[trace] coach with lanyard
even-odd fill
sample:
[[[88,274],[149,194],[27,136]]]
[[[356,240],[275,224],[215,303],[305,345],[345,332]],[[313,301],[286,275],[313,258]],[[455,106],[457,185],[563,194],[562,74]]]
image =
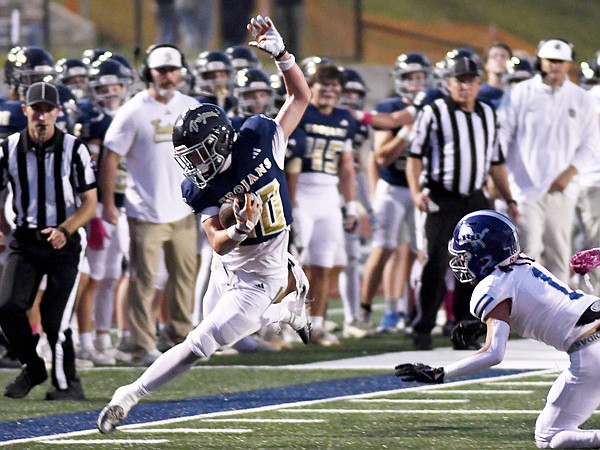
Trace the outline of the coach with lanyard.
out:
[[[75,137],[59,130],[54,124],[60,112],[57,87],[45,82],[30,85],[23,110],[27,118],[27,128],[8,137],[0,146],[0,190],[9,184],[14,194],[13,203],[16,227],[9,249],[1,248],[9,253],[0,288],[0,325],[12,345],[19,360],[24,366],[18,377],[6,386],[4,395],[11,398],[24,398],[33,387],[44,382],[48,376],[43,359],[36,352],[37,337],[33,335],[26,313],[31,307],[43,276],[47,275],[47,286],[40,305],[42,324],[53,353],[52,382],[55,389],[46,394],[46,400],[84,399],[84,394],[75,369],[75,357],[69,322],[72,314],[78,278],[78,265],[81,252],[80,238],[77,230],[84,225],[94,216],[97,203],[96,181],[89,152],[85,145]]]
[[[407,179],[415,206],[427,214],[425,222],[426,255],[417,296],[417,315],[413,323],[413,339],[416,350],[428,350],[432,348],[431,332],[436,322],[436,316],[444,295],[445,277],[447,269],[447,247],[455,225],[465,214],[487,208],[488,202],[482,190],[490,174],[501,197],[507,201],[509,215],[517,220],[518,209],[511,196],[504,159],[497,145],[497,133],[495,112],[489,106],[476,100],[481,84],[479,66],[473,58],[461,56],[449,60],[446,78],[449,95],[426,106],[415,124],[416,135],[411,146],[407,163]],[[460,284],[455,287],[454,314],[457,322],[469,317],[469,302],[473,286]]]

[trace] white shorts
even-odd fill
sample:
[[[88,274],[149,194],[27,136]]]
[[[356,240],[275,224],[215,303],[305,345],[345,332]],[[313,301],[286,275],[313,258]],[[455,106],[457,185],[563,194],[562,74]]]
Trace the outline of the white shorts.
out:
[[[123,258],[127,256],[129,251],[129,243],[130,239],[127,218],[124,214],[120,214],[116,227],[105,224],[105,228],[109,236],[105,241],[105,247],[100,250],[93,250],[88,247],[86,253],[90,268],[90,278],[95,280],[112,279],[118,279],[122,274],[123,270],[122,266]]]
[[[339,194],[336,186],[318,186],[305,189],[299,186],[296,196],[297,206],[294,210],[294,220],[298,222],[295,227],[299,232],[304,249],[300,258],[303,265],[329,268],[334,267],[336,260],[336,252],[344,250],[343,223]],[[346,259],[341,257],[337,260]]]
[[[410,192],[409,187],[395,186],[390,184],[382,179],[377,182],[374,205],[374,209],[377,220],[377,226],[373,233],[373,246],[389,249],[393,249],[402,244],[408,243],[413,251],[417,250],[415,226],[414,206]]]

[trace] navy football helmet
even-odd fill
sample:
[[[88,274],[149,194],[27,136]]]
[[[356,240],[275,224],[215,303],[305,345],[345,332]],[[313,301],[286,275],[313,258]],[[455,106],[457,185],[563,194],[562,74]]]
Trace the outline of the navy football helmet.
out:
[[[27,89],[30,85],[36,82],[41,81],[51,82],[55,77],[55,72],[54,68],[55,64],[53,57],[45,50],[39,47],[23,47],[18,50],[14,56],[14,62],[12,70],[12,80],[14,84],[11,87],[17,90],[20,96],[24,96]]]
[[[99,59],[92,63],[89,73],[90,74],[89,85],[94,102],[106,112],[109,113],[115,111],[129,95],[129,90],[132,83],[132,77],[131,70],[115,60],[110,58],[103,60]],[[111,85],[122,85],[121,89],[110,88]],[[111,101],[118,99],[118,102]]]
[[[432,82],[432,65],[428,57],[420,53],[414,52],[411,52],[399,55],[395,63],[392,74],[394,85],[394,89],[398,96],[412,100],[419,91],[431,86]],[[425,76],[425,81],[423,85],[416,90],[414,86],[415,83],[409,79],[408,75],[416,72],[423,72]]]
[[[81,59],[75,58],[61,58],[56,64],[55,68],[56,74],[56,78],[58,82],[68,86],[77,99],[85,98],[88,94],[88,87],[87,82],[89,78],[89,68]]]
[[[246,69],[238,72],[236,78],[234,89],[234,94],[237,104],[237,112],[244,117],[249,117],[258,113],[264,114],[270,117],[274,115],[275,111],[274,104],[274,90],[270,83],[269,76],[263,71],[259,69]],[[256,92],[263,92],[267,94],[264,98],[251,98],[251,94]]]
[[[175,123],[172,136],[174,148],[174,158],[183,170],[184,176],[201,189],[205,188],[208,182],[218,175],[225,166],[231,153],[233,144],[237,136],[230,120],[223,109],[213,104],[202,103],[187,109],[179,115]]]
[[[231,59],[225,52],[219,51],[205,51],[200,53],[195,63],[196,77],[195,87],[200,95],[229,95],[233,84],[233,78],[234,70]],[[225,73],[225,77],[219,77],[215,76],[217,72]]]
[[[597,52],[594,58],[587,61],[581,62],[580,69],[580,75],[579,82],[580,86],[585,88],[589,88],[600,83],[600,52]]]
[[[481,280],[493,272],[496,267],[509,265],[517,259],[520,253],[520,245],[515,224],[506,216],[494,210],[480,210],[463,217],[456,226],[448,247],[450,254],[454,256],[449,263],[452,270],[457,279],[463,283]]]
[[[89,48],[91,49],[86,49],[83,51],[81,59],[84,64],[89,65],[90,65],[95,61],[102,55],[106,53],[107,51],[106,49],[98,48]]]
[[[226,49],[226,54],[230,57],[233,68],[237,71],[245,69],[261,69],[261,63],[255,51],[251,48],[244,45],[236,45],[230,47]]]
[[[505,85],[509,85],[531,78],[534,74],[533,66],[531,62],[524,58],[520,58],[516,56],[513,56],[507,61],[506,66],[506,71],[502,78]]]
[[[351,68],[343,68],[343,75],[344,81],[342,87],[342,94],[340,98],[340,104],[347,106],[353,109],[362,110],[365,106],[366,94],[368,90],[364,79],[360,73]],[[359,96],[350,96],[347,94],[352,92],[356,92]]]
[[[326,57],[316,56],[310,56],[305,58],[300,62],[299,66],[307,80],[316,73],[316,70],[319,65],[326,64],[334,64],[332,60]]]

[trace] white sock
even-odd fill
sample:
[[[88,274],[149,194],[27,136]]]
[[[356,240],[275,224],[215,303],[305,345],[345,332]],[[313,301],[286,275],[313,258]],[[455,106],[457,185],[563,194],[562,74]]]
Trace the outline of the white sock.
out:
[[[309,322],[311,322],[313,329],[319,329],[323,328],[324,318],[323,316],[310,316],[309,318]]]
[[[79,333],[79,344],[80,350],[85,351],[89,351],[93,350],[94,346],[93,345],[93,334],[90,332]]]
[[[385,301],[386,312],[395,312],[397,311],[398,303],[398,299],[394,298],[392,299],[386,298]]]

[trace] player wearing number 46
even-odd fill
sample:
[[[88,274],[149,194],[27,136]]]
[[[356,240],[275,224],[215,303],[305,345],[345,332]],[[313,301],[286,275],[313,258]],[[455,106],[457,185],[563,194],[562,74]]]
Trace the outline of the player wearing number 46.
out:
[[[290,260],[287,251],[291,207],[283,170],[287,139],[296,127],[309,101],[310,92],[300,68],[295,64],[293,55],[286,52],[282,39],[270,19],[259,16],[251,20],[249,28],[255,40],[251,44],[271,54],[283,76],[288,96],[275,120],[262,116],[253,116],[246,121],[238,134],[222,109],[212,104],[202,104],[189,108],[178,117],[173,133],[176,159],[181,166],[187,179],[182,184],[183,197],[201,218],[209,241],[215,252],[209,285],[203,301],[203,320],[182,342],[163,354],[133,383],[119,388],[98,418],[97,425],[101,432],[108,433],[116,427],[139,400],[220,349],[231,345],[270,322],[285,322],[296,330],[306,344],[311,336],[304,303],[308,289],[307,281],[297,262]],[[248,193],[243,206],[236,200],[234,204],[235,224],[225,229],[219,221],[220,205],[229,197],[244,191]],[[278,303],[274,303],[287,286],[288,264],[295,276],[297,289]]]
[[[475,354],[445,367],[432,367],[421,364],[401,364],[396,367],[396,374],[404,381],[416,381],[430,383],[442,383],[448,380],[482,371],[503,361],[510,329],[526,338],[534,339],[568,353],[570,364],[554,382],[547,396],[546,404],[535,424],[535,442],[538,448],[600,448],[600,430],[583,430],[579,428],[592,414],[600,404],[600,344],[600,298],[570,289],[539,263],[521,253],[516,227],[507,217],[495,211],[483,210],[466,215],[457,225],[449,245],[449,251],[453,256],[450,266],[459,282],[476,284],[470,303],[471,313],[487,324],[486,345]]]

